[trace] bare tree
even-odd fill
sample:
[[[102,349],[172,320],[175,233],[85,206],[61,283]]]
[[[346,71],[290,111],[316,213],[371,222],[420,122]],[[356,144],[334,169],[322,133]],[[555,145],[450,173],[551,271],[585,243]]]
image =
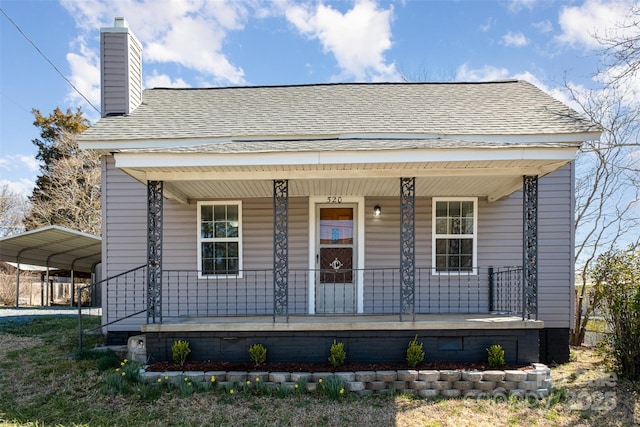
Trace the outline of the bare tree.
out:
[[[594,36],[599,43],[605,48],[602,53],[605,68],[596,74],[602,76],[610,83],[615,84],[627,79],[637,77],[640,72],[640,4],[634,4],[631,8],[627,16],[626,20],[602,34],[595,34]]]
[[[0,237],[4,237],[19,233],[24,231],[23,220],[28,204],[25,196],[12,190],[7,184],[2,184],[0,187]]]
[[[575,321],[570,340],[571,345],[580,345],[583,341],[589,319],[600,303],[598,295],[589,284],[588,273],[599,254],[638,241],[638,233],[633,231],[640,227],[640,158],[637,153],[640,130],[640,110],[634,100],[632,90],[626,86],[610,85],[599,91],[578,91],[568,86],[572,99],[589,118],[603,128],[601,140],[584,143],[576,160],[576,210],[575,215],[577,276],[578,282],[575,309]]]

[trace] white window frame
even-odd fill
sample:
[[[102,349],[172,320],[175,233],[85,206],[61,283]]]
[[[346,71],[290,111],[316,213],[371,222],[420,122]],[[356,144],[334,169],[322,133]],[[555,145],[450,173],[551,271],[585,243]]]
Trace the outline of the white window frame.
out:
[[[197,201],[197,259],[198,277],[201,279],[209,279],[242,278],[243,272],[243,259],[242,238],[243,234],[242,229],[243,225],[242,220],[242,201]],[[202,206],[218,206],[220,205],[236,205],[238,208],[238,237],[210,238],[202,238],[201,229],[201,212]],[[202,242],[238,242],[238,274],[204,274],[202,268]]]
[[[477,275],[477,252],[478,218],[478,197],[432,197],[432,275]],[[468,201],[473,201],[473,234],[436,234],[436,206],[437,202],[465,202]],[[436,238],[448,239],[465,238],[473,238],[472,249],[472,268],[468,271],[438,271],[436,265]]]

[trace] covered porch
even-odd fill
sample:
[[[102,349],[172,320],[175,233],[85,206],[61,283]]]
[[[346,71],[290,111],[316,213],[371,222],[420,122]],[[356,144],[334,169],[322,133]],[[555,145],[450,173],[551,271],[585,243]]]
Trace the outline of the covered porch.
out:
[[[235,141],[231,143],[189,147],[124,150],[114,155],[116,166],[147,186],[147,254],[145,290],[147,324],[174,323],[185,317],[271,316],[272,322],[289,322],[292,315],[367,315],[395,314],[399,321],[412,321],[420,314],[502,313],[525,320],[537,319],[537,288],[538,178],[563,166],[574,157],[575,143],[522,145],[438,140],[395,140],[387,147],[356,139],[332,152],[326,140],[322,146],[306,141],[279,141],[276,154],[273,141]],[[196,269],[186,271],[163,267],[169,260],[163,258],[163,202],[192,205],[204,200],[245,200],[265,197],[272,199],[272,268],[256,269],[245,260],[245,265],[236,264],[233,270],[211,275],[205,271],[204,260]],[[522,258],[514,267],[480,265],[475,246],[469,258],[443,270],[436,256],[429,263],[416,259],[416,217],[419,211],[416,199],[454,197],[463,200],[481,200],[488,206],[518,191],[522,191]],[[322,255],[322,207],[330,208],[351,206],[351,241],[347,259],[331,252],[328,258]],[[391,213],[399,227],[395,233],[399,251],[383,256],[385,265],[374,269],[367,255],[377,243],[368,234],[382,208],[375,200],[395,198],[398,208]],[[306,265],[290,262],[291,234],[289,229],[291,198],[308,200],[308,240]],[[477,208],[474,203],[473,233],[477,232]],[[322,308],[327,293],[332,294],[329,309]],[[233,145],[235,151],[230,155],[226,145]],[[337,281],[325,280],[330,276],[341,276]],[[327,283],[351,286],[321,286]]]

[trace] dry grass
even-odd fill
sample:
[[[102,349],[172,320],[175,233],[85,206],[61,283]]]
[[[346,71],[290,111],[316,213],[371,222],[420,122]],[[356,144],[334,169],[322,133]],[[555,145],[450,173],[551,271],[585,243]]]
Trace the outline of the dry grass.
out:
[[[315,394],[299,394],[283,397],[236,394],[232,396],[220,390],[198,392],[188,397],[180,397],[177,393],[146,386],[134,386],[132,392],[126,395],[109,395],[102,392],[108,373],[96,371],[96,360],[77,361],[59,357],[74,346],[73,319],[43,324],[17,336],[19,328],[0,335],[0,425],[13,426],[39,425],[111,425],[130,426],[153,425],[196,426],[416,426],[514,426],[527,425],[550,426],[626,426],[640,423],[639,385],[612,380],[600,358],[590,349],[573,349],[575,361],[552,369],[556,389],[551,398],[536,402],[477,400],[421,400],[406,396],[379,396],[367,397],[349,396],[337,401]]]

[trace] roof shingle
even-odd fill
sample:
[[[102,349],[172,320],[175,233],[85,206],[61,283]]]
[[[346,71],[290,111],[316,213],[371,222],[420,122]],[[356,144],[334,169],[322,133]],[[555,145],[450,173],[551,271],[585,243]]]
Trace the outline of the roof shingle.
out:
[[[527,82],[516,80],[482,83],[358,83],[291,86],[241,87],[198,89],[149,89],[144,91],[142,105],[129,115],[103,118],[81,135],[80,140],[86,143],[131,140],[162,140],[234,138],[274,138],[283,137],[318,138],[342,135],[412,135],[461,136],[550,135],[593,132],[600,130],[595,125],[568,107]]]

